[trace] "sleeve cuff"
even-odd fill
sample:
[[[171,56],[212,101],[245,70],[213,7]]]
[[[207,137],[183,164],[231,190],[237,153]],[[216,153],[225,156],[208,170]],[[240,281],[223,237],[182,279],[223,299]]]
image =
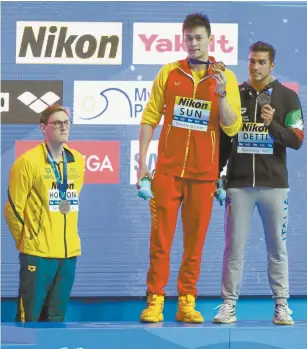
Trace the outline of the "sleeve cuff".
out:
[[[237,118],[234,124],[230,126],[224,126],[221,122],[221,127],[226,134],[227,136],[232,137],[236,135],[240,130],[242,126],[242,120],[241,116],[237,116]]]
[[[269,125],[265,127],[269,130],[268,131],[274,130],[272,131],[276,130],[277,123],[273,120],[272,120],[270,124],[271,125]]]

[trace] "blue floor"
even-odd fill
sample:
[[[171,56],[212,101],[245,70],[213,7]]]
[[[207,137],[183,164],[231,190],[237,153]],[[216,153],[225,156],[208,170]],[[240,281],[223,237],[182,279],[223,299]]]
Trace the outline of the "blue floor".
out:
[[[208,323],[198,325],[169,322],[154,324],[141,324],[137,322],[125,322],[80,322],[59,324],[53,323],[30,323],[24,324],[2,323],[1,327],[2,333],[2,349],[79,349],[181,349],[302,349],[306,349],[307,343],[307,322],[298,322],[293,326],[274,326],[271,321],[241,321],[235,324],[227,325],[220,325]]]
[[[67,315],[65,320],[69,322],[75,322],[80,321],[84,322],[89,321],[103,322],[104,321],[138,321],[140,313],[146,304],[145,299],[140,300],[136,299],[128,300],[89,300],[71,300],[68,308]],[[243,321],[252,320],[271,321],[274,308],[274,304],[272,299],[258,299],[241,299],[237,305],[237,313],[238,319]],[[221,303],[220,299],[199,299],[197,302],[197,309],[203,314],[206,322],[211,320],[216,312],[215,308]],[[295,320],[307,320],[307,298],[296,298],[289,300],[289,307],[294,311],[293,316]],[[1,316],[2,322],[13,322],[15,318],[16,308],[16,300],[6,300],[1,302]],[[174,299],[166,300],[164,312],[165,321],[173,321],[176,311],[177,301]]]
[[[66,322],[61,324],[47,323],[37,323],[19,324],[13,323],[16,310],[16,300],[6,300],[1,302],[2,322],[1,328],[2,336],[2,349],[74,349],[78,348],[89,349],[187,349],[307,349],[307,298],[301,299],[289,299],[289,305],[293,312],[293,316],[296,322],[294,326],[277,326],[272,324],[272,319],[274,304],[272,299],[242,299],[238,302],[237,309],[238,323],[230,325],[219,325],[210,323],[217,310],[213,309],[220,304],[220,299],[198,299],[197,308],[205,316],[205,323],[199,325],[183,324],[174,322],[177,303],[176,299],[166,300],[164,312],[165,322],[157,324],[139,324],[139,316],[146,303],[145,299],[115,300],[99,300],[95,299],[81,300],[71,300],[67,313]]]

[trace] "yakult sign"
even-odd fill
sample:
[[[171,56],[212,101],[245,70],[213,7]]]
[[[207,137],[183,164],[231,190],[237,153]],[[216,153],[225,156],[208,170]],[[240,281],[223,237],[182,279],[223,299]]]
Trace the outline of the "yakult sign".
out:
[[[182,23],[134,23],[133,28],[133,64],[166,64],[186,57],[186,49],[183,41],[182,28]],[[227,65],[237,65],[238,59],[238,23],[221,23],[211,25],[213,40],[209,48],[209,53],[218,60],[223,62]]]

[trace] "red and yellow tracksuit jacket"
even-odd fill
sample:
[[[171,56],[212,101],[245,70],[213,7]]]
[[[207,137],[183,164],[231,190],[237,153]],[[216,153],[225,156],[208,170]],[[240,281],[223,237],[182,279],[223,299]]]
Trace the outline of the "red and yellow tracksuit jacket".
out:
[[[155,127],[159,124],[164,113],[164,123],[161,132],[158,148],[158,157],[155,171],[163,171],[174,176],[192,179],[205,180],[217,180],[219,173],[219,155],[220,127],[229,137],[237,134],[242,127],[241,105],[237,79],[231,70],[226,69],[225,74],[227,81],[226,89],[227,93],[226,98],[232,109],[237,115],[236,123],[228,127],[221,124],[218,108],[218,99],[215,95],[216,87],[216,81],[210,77],[210,67],[207,75],[197,73],[191,70],[186,59],[162,66],[153,84],[151,96],[143,114],[141,124],[149,124]],[[211,112],[207,132],[202,132],[172,126],[176,97],[185,97],[188,105],[194,107],[193,99],[211,102]],[[209,57],[211,62],[215,61],[214,57]]]

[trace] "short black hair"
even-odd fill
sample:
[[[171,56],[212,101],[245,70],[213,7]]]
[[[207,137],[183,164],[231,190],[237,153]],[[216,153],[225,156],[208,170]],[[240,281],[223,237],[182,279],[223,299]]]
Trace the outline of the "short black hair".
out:
[[[205,27],[207,32],[210,37],[211,33],[211,27],[210,22],[208,16],[204,15],[200,13],[192,13],[194,14],[189,14],[185,19],[183,23],[182,30],[183,31],[187,29],[189,29],[197,27]]]
[[[276,53],[276,49],[271,45],[265,42],[259,41],[257,41],[250,46],[249,51],[250,52],[268,52],[269,56],[271,62],[274,62]]]

